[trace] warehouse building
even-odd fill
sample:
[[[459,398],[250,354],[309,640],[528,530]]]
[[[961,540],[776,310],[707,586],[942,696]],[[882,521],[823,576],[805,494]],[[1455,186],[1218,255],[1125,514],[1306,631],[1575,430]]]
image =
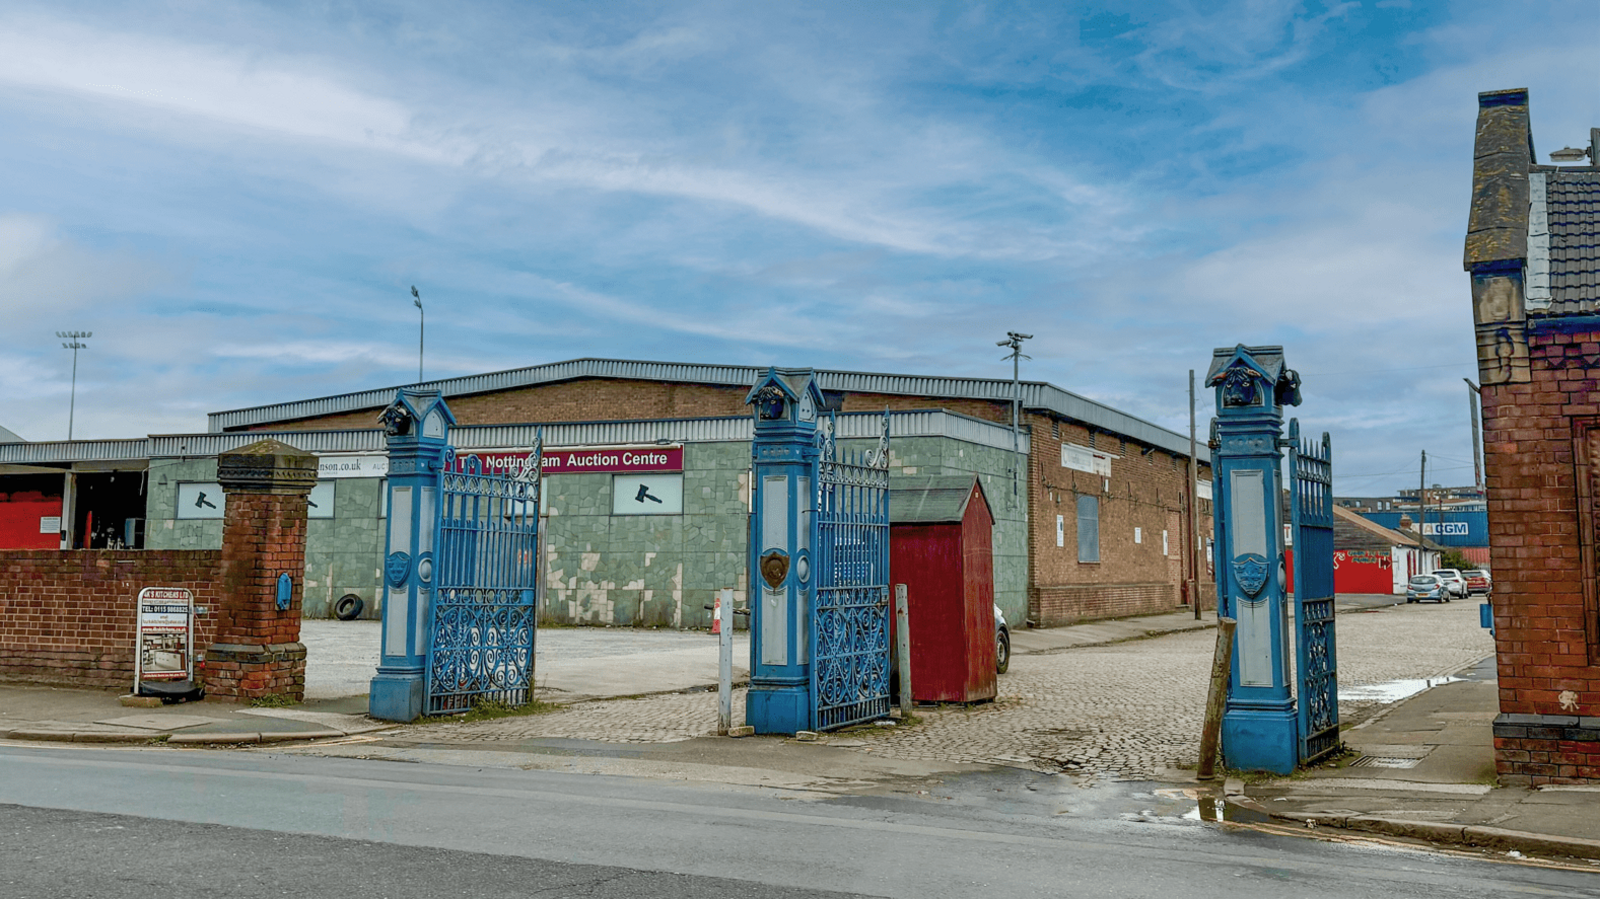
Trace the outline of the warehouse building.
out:
[[[745,589],[752,425],[743,397],[764,368],[581,359],[434,382],[459,420],[451,442],[498,465],[524,455],[541,432],[545,449],[542,617],[547,622],[692,627],[709,623],[703,605],[717,588]],[[1044,625],[1171,610],[1184,603],[1185,547],[1209,545],[1209,463],[1201,446],[1199,497],[1187,494],[1187,438],[1043,382],[1021,382],[1021,429],[1011,430],[1012,381],[824,371],[816,375],[836,419],[842,447],[870,445],[889,410],[892,478],[976,475],[993,510],[995,599],[1010,620]],[[0,444],[0,549],[26,531],[34,546],[200,548],[220,546],[221,494],[215,483],[215,454],[270,434],[321,456],[320,482],[311,499],[305,580],[306,615],[327,615],[339,598],[352,593],[375,615],[385,522],[383,437],[375,418],[398,388],[388,387],[211,414],[207,434],[161,435],[127,440]],[[1201,541],[1190,538],[1188,508],[1200,503]],[[1200,582],[1212,582],[1205,556],[1200,556]]]

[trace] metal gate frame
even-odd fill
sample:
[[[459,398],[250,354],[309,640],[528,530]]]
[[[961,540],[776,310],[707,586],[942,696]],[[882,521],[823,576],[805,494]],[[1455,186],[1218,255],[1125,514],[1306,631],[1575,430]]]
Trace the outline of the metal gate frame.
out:
[[[1332,472],[1330,435],[1324,431],[1320,446],[1301,439],[1298,419],[1291,419],[1288,437],[1297,640],[1296,667],[1299,725],[1299,762],[1305,765],[1337,749],[1340,744],[1337,690]]]
[[[818,462],[814,527],[816,555],[816,588],[811,610],[810,667],[814,730],[823,731],[887,717],[890,711],[889,674],[890,665],[889,504],[889,415],[885,410],[877,447],[859,452],[840,451],[836,445],[837,419],[832,414],[818,433]]]
[[[525,705],[531,697],[537,619],[538,543],[542,430],[529,455],[506,476],[486,472],[477,454],[457,456],[455,447],[447,447],[440,475],[441,499],[436,535],[437,585],[428,610],[424,713],[445,714],[468,711],[476,700],[487,699],[511,705]]]

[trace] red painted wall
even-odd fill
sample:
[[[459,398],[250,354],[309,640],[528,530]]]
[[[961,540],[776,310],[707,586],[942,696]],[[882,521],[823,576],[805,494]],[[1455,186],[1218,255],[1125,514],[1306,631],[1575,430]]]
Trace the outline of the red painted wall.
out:
[[[1334,569],[1335,589],[1337,593],[1395,594],[1392,555],[1375,551],[1355,550],[1336,550],[1334,554]]]
[[[0,549],[58,549],[60,545],[59,532],[39,533],[40,518],[62,515],[62,500],[60,496],[48,496],[36,491],[20,491],[13,493],[0,493]]]

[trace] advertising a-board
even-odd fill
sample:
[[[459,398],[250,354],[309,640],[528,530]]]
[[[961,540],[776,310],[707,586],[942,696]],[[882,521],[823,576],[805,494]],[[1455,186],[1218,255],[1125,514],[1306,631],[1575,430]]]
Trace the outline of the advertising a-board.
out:
[[[134,695],[179,697],[198,696],[199,692],[194,675],[194,595],[186,588],[148,587],[140,591],[137,601],[137,615]]]

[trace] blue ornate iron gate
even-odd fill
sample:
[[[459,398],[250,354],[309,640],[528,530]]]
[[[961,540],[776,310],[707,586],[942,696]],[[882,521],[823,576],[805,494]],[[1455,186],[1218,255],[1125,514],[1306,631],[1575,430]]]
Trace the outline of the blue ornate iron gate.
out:
[[[518,706],[530,699],[535,638],[541,438],[527,457],[503,476],[487,472],[477,455],[456,456],[454,448],[446,449],[441,479],[441,500],[437,541],[437,588],[429,611],[425,709],[428,714],[463,712],[479,697]]]
[[[889,418],[885,412],[877,448],[860,452],[840,451],[836,444],[836,419],[830,417],[827,428],[818,430],[819,456],[816,495],[816,591],[812,611],[811,646],[811,689],[815,706],[814,727],[821,731],[889,716],[889,623],[890,619],[888,477]]]
[[[1325,431],[1320,446],[1301,439],[1298,420],[1292,418],[1289,429],[1289,454],[1294,583],[1297,627],[1296,671],[1299,706],[1300,763],[1307,764],[1336,749],[1340,745],[1337,697],[1337,677],[1333,556],[1334,552],[1331,441]]]

